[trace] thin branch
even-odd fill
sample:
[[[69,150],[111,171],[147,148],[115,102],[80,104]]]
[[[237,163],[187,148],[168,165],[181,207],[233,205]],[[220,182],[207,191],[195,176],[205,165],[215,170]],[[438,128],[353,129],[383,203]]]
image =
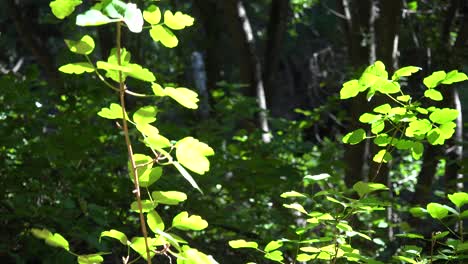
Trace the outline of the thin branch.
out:
[[[148,237],[146,225],[142,207],[140,188],[139,183],[138,172],[135,161],[133,157],[133,151],[129,135],[127,119],[126,120],[125,97],[125,85],[123,81],[122,71],[119,71],[119,82],[120,102],[122,110],[123,120],[123,130],[126,144],[128,152],[129,158],[132,168],[134,179],[135,194],[139,211],[139,216],[140,220],[141,228],[144,238],[146,251],[147,263],[151,264],[151,259],[150,250],[148,244]],[[118,65],[121,66],[121,22],[117,22],[117,36],[116,40],[117,44],[117,55]]]

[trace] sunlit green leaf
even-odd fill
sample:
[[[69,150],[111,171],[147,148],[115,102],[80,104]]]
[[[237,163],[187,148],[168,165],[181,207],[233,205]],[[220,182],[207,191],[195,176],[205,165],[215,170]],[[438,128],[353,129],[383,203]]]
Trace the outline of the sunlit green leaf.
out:
[[[145,141],[145,144],[146,142],[148,146],[154,149],[162,149],[168,147],[169,147],[172,145],[170,141],[165,137],[159,134],[146,134],[147,138]]]
[[[398,96],[396,99],[402,102],[407,102],[411,100],[411,96],[407,95],[401,95],[403,96]]]
[[[100,240],[103,237],[110,237],[120,241],[124,246],[127,246],[129,244],[129,240],[128,240],[126,235],[118,230],[112,229],[108,231],[103,231],[100,236]]]
[[[295,210],[305,214],[309,214],[308,213],[301,204],[297,203],[294,203],[290,204],[284,204],[282,205],[286,208]]]
[[[458,117],[459,113],[458,110],[454,109],[446,108],[442,108],[444,109],[438,109],[431,113],[429,117],[432,122],[440,124],[444,124],[450,122],[454,120]]]
[[[414,159],[418,160],[422,157],[424,150],[424,145],[420,142],[414,142],[411,151],[411,153]]]
[[[137,123],[136,127],[140,132],[149,137],[154,136],[152,135],[157,135],[159,134],[159,130],[155,127],[147,123]]]
[[[125,66],[128,70],[128,71],[127,75],[134,78],[144,81],[148,82],[152,82],[156,81],[156,79],[153,73],[147,69],[137,64],[129,64]]]
[[[164,223],[162,219],[158,213],[154,210],[153,210],[148,213],[147,214],[147,222],[149,227],[152,231],[156,233],[155,229],[156,230],[159,230],[164,231],[165,227]]]
[[[446,77],[446,73],[443,71],[436,71],[429,76],[425,78],[424,78],[423,82],[426,86],[426,87],[430,89],[434,88],[440,84],[445,78]]]
[[[95,43],[92,37],[88,35],[84,35],[81,39],[77,41],[71,40],[65,40],[65,42],[71,52],[79,54],[86,55],[91,54],[95,47]]]
[[[370,193],[381,190],[388,190],[388,188],[384,185],[380,183],[366,182],[360,181],[353,185],[353,190],[355,190],[361,198],[362,197]]]
[[[426,208],[427,212],[431,215],[432,218],[438,219],[440,220],[444,218],[448,215],[449,210],[443,205],[438,203],[429,203]]]
[[[264,251],[267,252],[273,251],[281,247],[282,245],[283,247],[283,242],[281,241],[272,241],[268,243],[265,247]]]
[[[150,5],[143,13],[143,17],[145,20],[146,21],[151,24],[157,24],[161,21],[161,17],[162,15],[160,10],[159,7],[158,7],[154,5]]]
[[[358,80],[352,80],[343,84],[343,86],[341,90],[340,91],[340,99],[346,99],[351,98],[357,96],[360,91]]]
[[[159,42],[159,41],[165,46],[169,48],[173,48],[177,46],[178,44],[178,40],[177,38],[170,29],[161,25],[156,25],[152,27],[150,31],[149,30],[150,35],[155,42]]]
[[[376,154],[374,155],[373,160],[374,162],[381,163],[385,163],[389,162],[392,158],[392,155],[386,150],[381,150]]]
[[[374,134],[378,134],[384,130],[385,128],[385,124],[384,120],[379,120],[371,124],[371,132]]]
[[[345,143],[353,145],[357,144],[364,140],[366,137],[366,133],[364,129],[357,129],[357,130],[350,132],[343,137],[342,141]]]
[[[154,191],[153,193],[152,191],[152,196],[155,201],[162,204],[172,205],[176,205],[186,200],[187,199],[187,195],[185,193],[176,191]]]
[[[194,21],[194,18],[188,15],[184,14],[180,12],[176,12],[174,15],[171,11],[167,10],[164,14],[164,21],[165,25],[174,30],[180,30],[193,25]]]
[[[208,227],[208,222],[203,219],[199,216],[197,215],[193,215],[189,216],[188,212],[182,212],[178,214],[178,215],[173,218],[172,225],[173,227],[183,231],[192,230],[202,230]]]
[[[382,119],[382,115],[376,115],[368,113],[365,113],[360,116],[359,121],[363,123],[373,123],[377,121]]]
[[[157,96],[166,96],[164,89],[161,87],[162,86],[156,83],[153,83],[152,85],[152,89],[153,93]]]
[[[178,161],[184,166],[194,172],[199,174],[203,174],[209,170],[210,165],[209,160],[205,157],[214,155],[213,149],[206,144],[192,137],[186,137],[176,143],[176,156]]]
[[[451,233],[449,231],[445,231],[443,232],[436,232],[434,236],[433,235],[433,239],[439,240],[445,237]]]
[[[187,108],[193,109],[197,109],[198,107],[197,103],[199,101],[197,93],[189,89],[185,88],[179,88],[165,87],[164,91],[166,95],[172,98],[180,104]]]
[[[397,72],[396,70],[392,77],[392,80],[397,80],[401,78],[402,77],[407,77],[412,75],[412,74],[417,72],[421,70],[421,68],[419,67],[412,66],[409,66],[398,69]]]
[[[134,113],[133,117],[133,121],[138,124],[151,123],[155,121],[156,121],[156,115],[158,111],[157,107],[153,106],[145,106],[140,108]]]
[[[130,247],[140,255],[143,259],[147,260],[147,253],[146,249],[145,238],[143,237],[133,237],[131,241]],[[149,237],[147,239],[150,252],[150,258],[154,257],[156,248],[155,245],[157,242],[157,240],[153,238]]]
[[[255,242],[250,242],[242,239],[240,240],[232,240],[228,243],[231,248],[236,248],[234,249],[241,248],[251,248],[256,249],[258,248],[258,244]]]
[[[102,108],[100,112],[98,112],[98,115],[104,118],[111,119],[118,119],[123,118],[122,109],[120,105],[112,102],[109,108]],[[128,120],[128,115],[127,118]]]
[[[381,105],[373,109],[374,112],[384,114],[388,114],[392,108],[390,105],[391,104],[384,104],[382,105]]]
[[[277,251],[268,252],[263,256],[267,259],[268,259],[281,263],[282,263],[283,259],[284,259],[282,255],[283,253],[281,251],[275,250]]]
[[[53,14],[59,19],[63,19],[73,13],[76,7],[77,6],[81,4],[83,2],[80,0],[55,0],[49,3],[49,5],[51,9]]]
[[[104,259],[101,255],[97,253],[97,254],[80,255],[77,259],[78,263],[79,264],[94,264],[101,263],[105,260]]]
[[[458,72],[458,70],[454,70],[447,73],[447,74],[445,78],[442,82],[444,84],[450,84],[463,81],[468,80],[467,74]]]
[[[424,239],[424,236],[419,234],[410,233],[407,233],[403,234],[398,234],[394,236],[399,237],[401,237],[415,239]]]
[[[64,65],[59,68],[59,71],[69,74],[81,74],[85,72],[92,72],[94,71],[94,67],[92,64],[85,62],[79,62],[77,63],[72,63]]]
[[[146,213],[151,211],[156,208],[156,206],[159,204],[155,201],[149,200],[141,200],[142,210],[143,213]],[[131,211],[139,213],[140,212],[139,208],[138,203],[139,202],[135,201],[131,203],[130,209]]]
[[[418,119],[420,120],[416,120],[409,123],[408,127],[405,132],[405,135],[409,137],[413,137],[417,136],[424,135],[432,129],[432,125],[430,121],[426,119]]]
[[[442,101],[443,99],[442,93],[435,89],[429,89],[424,92],[424,96],[431,99],[435,101]]]
[[[385,146],[389,144],[392,140],[393,139],[386,134],[380,134],[375,137],[373,141],[374,143],[375,144],[379,146]]]
[[[285,192],[280,195],[280,197],[285,198],[306,198],[307,196],[301,193],[294,191],[287,191],[289,192]]]
[[[177,260],[177,264],[219,264],[212,257],[207,255],[202,252],[198,251],[197,249],[191,248],[188,246],[184,245],[182,248],[182,252],[178,258]]]
[[[468,193],[462,192],[456,192],[458,193],[449,194],[448,196],[449,200],[459,208],[461,208],[463,205],[468,204]]]
[[[306,175],[304,178],[304,180],[306,180],[319,181],[324,180],[331,177],[332,176],[326,173],[320,173],[322,174],[312,175]]]
[[[203,193],[201,189],[191,175],[186,171],[184,167],[177,162],[173,161],[175,162],[172,163],[184,178],[190,183],[192,187],[196,189],[202,193]]]

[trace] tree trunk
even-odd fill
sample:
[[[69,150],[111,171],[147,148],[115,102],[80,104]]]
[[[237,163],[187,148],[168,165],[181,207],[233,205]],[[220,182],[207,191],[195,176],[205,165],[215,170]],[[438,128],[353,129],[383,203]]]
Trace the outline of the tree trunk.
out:
[[[259,110],[258,117],[259,126],[262,131],[262,138],[263,142],[268,143],[271,141],[271,135],[267,118],[267,109],[263,78],[262,77],[262,68],[258,53],[256,50],[255,41],[252,28],[245,9],[243,2],[239,0],[223,0],[222,4],[224,8],[228,26],[230,32],[240,55],[240,70],[241,82],[245,83],[249,85],[248,95],[256,95]]]

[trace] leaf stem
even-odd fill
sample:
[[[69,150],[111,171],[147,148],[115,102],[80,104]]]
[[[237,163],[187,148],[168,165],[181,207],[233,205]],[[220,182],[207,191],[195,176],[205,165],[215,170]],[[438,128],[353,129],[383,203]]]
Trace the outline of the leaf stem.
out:
[[[151,260],[150,251],[148,244],[148,237],[145,220],[142,207],[141,196],[139,182],[138,173],[135,161],[133,157],[133,151],[128,129],[127,118],[126,119],[125,99],[126,89],[123,80],[122,72],[119,70],[119,84],[120,102],[122,110],[123,120],[123,130],[128,153],[130,163],[132,168],[134,179],[135,194],[139,211],[139,215],[141,227],[141,229],[144,239],[146,250],[147,263],[151,264]],[[121,66],[121,22],[117,22],[117,35],[116,40],[118,65]]]

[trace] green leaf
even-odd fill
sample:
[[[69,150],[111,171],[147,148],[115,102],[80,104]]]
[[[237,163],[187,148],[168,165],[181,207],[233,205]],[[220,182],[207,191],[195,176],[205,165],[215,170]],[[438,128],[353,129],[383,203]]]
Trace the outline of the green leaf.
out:
[[[364,129],[357,129],[345,135],[342,140],[343,142],[344,143],[354,145],[359,143],[365,139],[366,137],[366,133]]]
[[[467,74],[458,72],[458,70],[454,70],[447,73],[447,74],[445,78],[442,82],[444,84],[450,84],[463,81],[468,80]]]
[[[125,246],[129,245],[130,242],[125,234],[117,230],[113,229],[110,229],[112,230],[102,232],[99,239],[100,239],[103,237],[108,237],[113,238],[120,241],[120,243],[121,243]]]
[[[150,137],[154,135],[158,135],[159,134],[159,130],[155,127],[147,123],[137,123],[136,126],[137,130],[141,132],[143,134],[148,137]],[[135,116],[134,117],[135,119]]]
[[[59,19],[63,19],[73,13],[76,7],[77,6],[81,4],[83,2],[80,0],[53,0],[49,5],[51,9],[53,14]]]
[[[172,223],[172,227],[185,231],[190,230],[195,230],[197,231],[202,230],[208,227],[208,222],[201,218],[200,216],[194,215],[189,216],[188,212],[182,212],[178,214],[178,215],[174,217]]]
[[[152,122],[156,121],[156,115],[158,111],[157,107],[153,106],[145,106],[140,108],[134,113],[133,117],[133,121],[138,124],[152,123]]]
[[[147,69],[137,64],[128,64],[127,63],[126,68],[128,71],[127,75],[136,79],[137,79],[148,82],[152,82],[156,81],[156,79],[153,73]]]
[[[126,24],[131,32],[136,33],[140,33],[142,30],[144,22],[141,10],[137,7],[137,5],[132,3],[128,3],[125,12],[123,20]]]
[[[419,263],[414,260],[408,257],[402,256],[393,256],[394,259],[402,261],[408,263],[414,264],[418,264]]]
[[[468,249],[468,242],[463,242],[465,243],[461,243],[457,244],[456,249],[457,252],[463,251],[467,251]]]
[[[455,133],[456,123],[452,122],[448,122],[448,123],[443,124],[439,126],[439,130],[442,136],[446,139],[447,139],[451,138],[454,133]]]
[[[403,234],[398,234],[395,236],[400,237],[415,239],[424,239],[424,236],[419,234],[410,233],[407,233]]]
[[[154,230],[157,230],[164,231],[165,227],[164,223],[162,219],[158,213],[154,210],[153,210],[148,213],[147,214],[147,222],[150,229],[155,233],[158,233]]]
[[[187,199],[187,195],[185,193],[176,191],[154,191],[153,193],[152,191],[152,196],[155,201],[162,204],[172,205],[176,205],[186,200]]]
[[[463,205],[468,204],[468,193],[462,192],[456,192],[458,193],[449,194],[448,196],[449,200],[459,208],[461,208]]]
[[[307,196],[301,193],[294,191],[287,191],[289,192],[285,192],[280,195],[280,197],[285,198],[306,198]]]
[[[180,104],[185,107],[191,109],[197,109],[198,107],[197,103],[199,101],[197,93],[189,89],[185,88],[178,88],[166,87],[164,91],[166,95],[172,98]]]
[[[216,264],[219,263],[215,261],[212,257],[205,254],[197,250],[198,249],[191,248],[188,246],[184,245],[182,248],[182,252],[178,258],[177,259],[177,264]]]
[[[363,123],[373,123],[377,121],[382,119],[382,115],[376,115],[368,113],[365,113],[360,116],[359,121]]]
[[[283,242],[281,241],[272,241],[268,243],[265,247],[264,251],[266,252],[270,252],[275,250],[281,247],[282,245],[283,247]]]
[[[401,68],[394,73],[392,77],[392,80],[398,80],[402,77],[407,77],[412,75],[412,74],[417,72],[421,70],[423,68],[412,66],[409,66]]]
[[[77,63],[72,63],[64,65],[59,68],[59,71],[69,74],[81,74],[85,72],[92,72],[94,71],[94,67],[92,64],[85,62],[79,62]]]
[[[406,130],[405,131],[405,135],[409,137],[413,137],[420,136],[424,135],[432,129],[432,125],[430,121],[426,119],[419,119],[421,120],[417,120],[410,122]]]
[[[46,240],[45,241],[45,243],[51,246],[56,247],[62,248],[68,251],[70,250],[68,241],[61,235],[57,233],[52,234],[49,230],[45,229],[40,229],[32,228],[30,231],[33,235],[40,239]]]
[[[119,21],[119,19],[111,19],[98,10],[89,10],[84,13],[77,16],[76,21],[76,25],[81,26],[97,26]]]
[[[155,183],[155,182],[159,180],[162,175],[162,167],[155,167],[150,170],[148,174],[146,171],[143,175],[139,175],[139,182],[141,187],[148,187]]]
[[[435,101],[442,101],[443,99],[442,93],[435,89],[429,89],[424,92],[424,96],[431,99]]]
[[[174,30],[180,30],[193,25],[194,21],[194,18],[188,15],[184,14],[180,12],[176,12],[174,15],[171,11],[167,10],[164,14],[164,21],[165,25]]]
[[[440,124],[444,124],[452,121],[456,119],[458,119],[457,118],[459,114],[458,110],[454,109],[446,108],[442,108],[444,109],[438,109],[431,113],[429,117],[429,118],[432,122]]]
[[[414,159],[418,160],[422,157],[424,150],[424,145],[420,142],[414,142],[411,151],[411,153]]]
[[[388,190],[388,188],[384,185],[380,183],[366,182],[360,181],[353,185],[353,190],[357,192],[360,197],[364,197],[363,196],[376,191],[383,190]]]
[[[140,255],[143,259],[147,260],[147,254],[145,242],[145,238],[143,237],[133,237],[131,241],[130,247]],[[154,257],[156,248],[155,245],[157,241],[156,239],[149,237],[147,239],[150,252],[150,258]]]
[[[387,146],[392,140],[393,139],[386,134],[380,134],[375,137],[373,141],[374,143],[375,144],[382,147],[385,146]]]
[[[373,158],[373,161],[379,163],[386,163],[392,159],[392,156],[387,150],[383,149],[384,150],[380,150]]]
[[[398,96],[396,99],[402,102],[407,102],[411,100],[411,96],[407,95],[401,95],[403,96]]]
[[[153,24],[157,24],[161,21],[161,17],[162,15],[160,10],[159,7],[158,7],[154,5],[150,5],[143,13],[143,17],[145,21],[146,21],[150,24],[155,25]]]
[[[258,248],[258,244],[255,242],[250,242],[242,239],[240,240],[232,240],[228,242],[228,243],[230,247],[235,249],[240,248],[251,248],[256,249]]]
[[[150,35],[155,42],[156,42],[160,41],[163,45],[169,48],[173,48],[177,46],[178,44],[178,40],[177,38],[170,29],[161,25],[154,25],[156,26],[152,26],[151,30],[149,31]]]
[[[199,191],[201,192],[199,193],[203,193],[203,192],[198,185],[191,175],[186,171],[184,167],[182,167],[179,163],[174,161],[173,163],[172,163],[181,174],[191,185],[191,186]]]
[[[451,233],[449,231],[445,231],[443,232],[436,232],[436,233],[433,237],[433,239],[439,240],[445,237]]]
[[[385,80],[381,80],[375,84],[373,88],[378,91],[385,94],[390,94],[397,93],[401,91],[400,85],[396,82]]]
[[[385,65],[380,61],[376,61],[375,63],[371,65],[366,68],[365,73],[368,73],[376,76],[381,78],[388,79],[388,74],[386,70],[385,69]]]
[[[358,80],[352,80],[343,84],[343,86],[341,90],[340,91],[340,99],[346,99],[351,98],[357,96],[360,91],[360,88]]]
[[[446,75],[447,74],[443,71],[438,71],[431,74],[431,75],[425,78],[424,78],[423,82],[429,90],[430,89],[434,88],[437,86],[445,79]]]
[[[104,260],[104,258],[98,253],[95,254],[81,255],[78,256],[77,260],[79,264],[93,264],[102,263]]]
[[[371,132],[374,134],[378,134],[383,131],[385,127],[385,123],[384,120],[380,120],[371,124]]]
[[[408,140],[401,139],[397,140],[394,140],[397,142],[393,145],[399,150],[406,150],[411,149],[414,145],[414,141]]]
[[[374,112],[383,114],[387,114],[391,111],[392,107],[391,108],[390,104],[385,104],[381,105],[373,109]]]
[[[152,85],[152,89],[153,93],[157,96],[166,96],[164,89],[161,87],[162,86],[156,83],[153,83]]]
[[[206,144],[192,137],[186,137],[176,143],[176,156],[178,161],[184,166],[194,172],[199,174],[203,174],[208,171],[210,165],[209,160],[205,157],[214,155],[213,149]]]
[[[446,217],[447,216],[449,211],[445,206],[438,203],[429,203],[426,208],[428,212],[431,216],[432,218],[440,220]]]
[[[81,39],[77,41],[71,40],[65,40],[65,42],[71,52],[79,54],[86,55],[91,54],[95,47],[95,43],[92,37],[88,35],[84,35]]]
[[[271,251],[273,252],[268,252],[263,256],[267,259],[269,259],[277,262],[282,263],[283,259],[284,259],[282,255],[283,253],[280,251]]]
[[[146,144],[150,147],[154,149],[161,149],[172,146],[171,142],[165,137],[159,134],[146,134],[147,138],[145,141]]]
[[[141,201],[142,207],[142,212],[145,213],[149,212],[156,208],[156,206],[159,204],[155,201],[149,200],[143,200]],[[135,201],[131,203],[130,207],[130,211],[136,212],[138,213],[140,212],[137,201]]]
[[[332,176],[328,175],[330,174],[324,173],[320,173],[322,174],[314,175],[306,175],[304,178],[304,180],[306,180],[319,181],[324,180]]]
[[[133,158],[137,167],[137,171],[140,187],[148,187],[157,181],[161,177],[162,173],[162,167],[157,167],[153,168],[153,158],[142,154],[133,154]],[[133,183],[134,181],[132,167],[129,162],[129,169],[131,177],[130,178]]]
[[[290,204],[283,204],[284,207],[290,209],[292,209],[305,214],[309,214],[308,213],[301,204],[297,203],[294,203]]]

